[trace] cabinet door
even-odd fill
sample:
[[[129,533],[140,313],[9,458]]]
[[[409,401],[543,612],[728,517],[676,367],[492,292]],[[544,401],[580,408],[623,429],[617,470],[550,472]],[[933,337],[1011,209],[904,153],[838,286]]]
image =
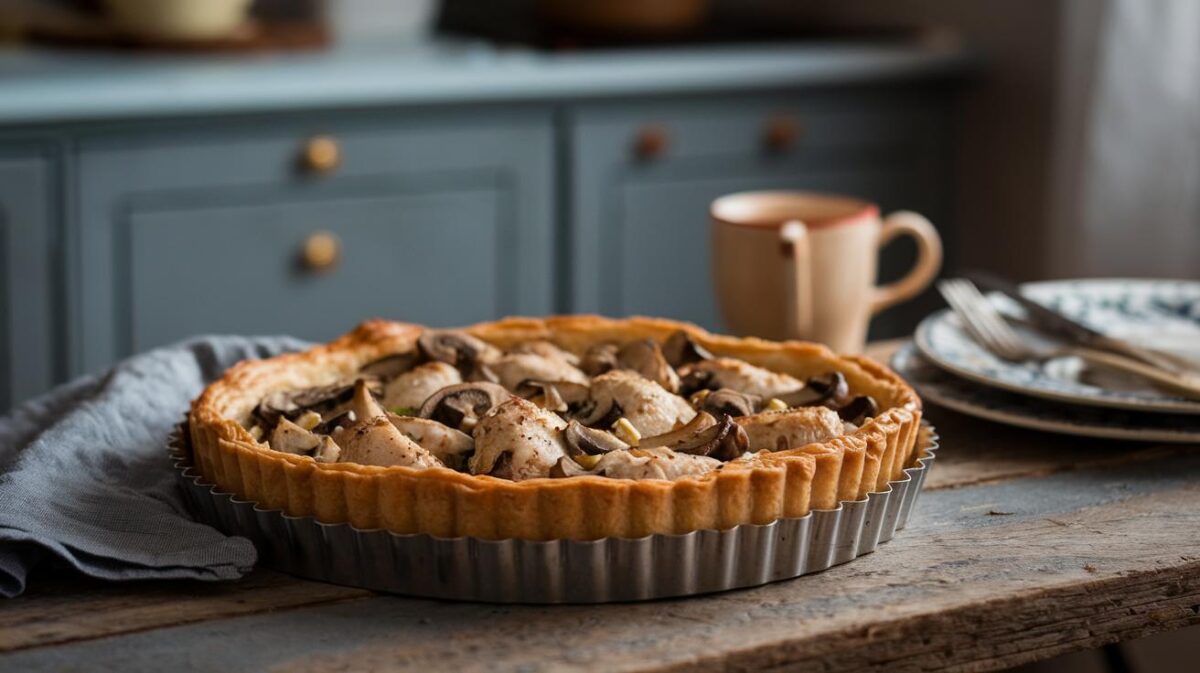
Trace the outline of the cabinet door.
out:
[[[549,117],[527,112],[493,113],[484,118],[454,114],[388,118],[341,116],[330,120],[288,119],[200,130],[188,127],[88,138],[81,149],[79,246],[82,270],[77,290],[76,369],[92,370],[124,355],[203,333],[284,333],[315,340],[329,339],[371,316],[448,326],[513,315],[549,313],[555,287],[551,130]],[[314,134],[332,141],[339,155],[336,165],[317,172],[304,168]],[[326,259],[324,264],[312,264],[313,243]]]
[[[709,203],[723,194],[754,189],[794,189],[848,194],[879,203],[885,210],[905,208],[923,212],[940,225],[945,211],[940,185],[945,154],[938,128],[943,115],[940,106],[903,93],[842,93],[746,101],[683,101],[633,109],[599,105],[575,110],[572,116],[574,218],[577,224],[571,247],[573,309],[614,315],[645,314],[688,320],[718,331],[722,326],[711,283]],[[887,279],[907,265],[913,250],[899,244],[885,253],[880,278]],[[897,333],[912,324],[912,312],[880,316],[874,334]]]
[[[38,151],[10,151],[0,148],[0,254],[3,260],[0,299],[3,303],[4,326],[0,331],[0,411],[45,391],[55,380],[55,359],[56,343],[54,324],[56,258],[53,247],[54,229],[51,206],[54,202],[54,184],[52,178],[52,160]]]

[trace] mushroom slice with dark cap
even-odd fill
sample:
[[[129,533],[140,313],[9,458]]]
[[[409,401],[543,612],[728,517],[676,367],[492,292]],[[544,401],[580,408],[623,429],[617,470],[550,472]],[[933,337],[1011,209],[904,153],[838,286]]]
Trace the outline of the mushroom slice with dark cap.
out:
[[[418,337],[418,348],[427,359],[445,362],[456,367],[464,377],[469,376],[479,363],[491,361],[500,355],[499,350],[483,341],[462,331],[452,330],[427,330]]]
[[[763,401],[760,396],[743,393],[729,388],[722,388],[708,393],[698,400],[698,408],[720,418],[721,415],[736,417],[751,415],[761,410]]]
[[[509,349],[507,353],[514,354],[524,353],[533,354],[552,359],[556,359],[576,367],[580,365],[580,358],[576,355],[559,347],[550,341],[544,340],[535,340],[520,343]]]
[[[389,413],[388,420],[404,435],[432,454],[448,467],[461,471],[466,468],[466,460],[474,449],[474,439],[469,435],[430,419],[408,416],[401,416]]]
[[[354,382],[342,381],[333,384],[311,387],[306,389],[274,392],[264,397],[256,407],[253,414],[263,428],[268,430],[273,429],[278,420],[283,417],[293,420],[309,410],[322,414],[350,401],[353,396],[355,388]],[[379,390],[379,381],[373,378],[365,378],[368,388],[375,392]]]
[[[680,429],[654,437],[643,439],[638,448],[645,449],[662,447],[671,449],[679,453],[708,456],[724,461],[736,459],[748,450],[749,442],[746,432],[727,415],[718,419],[702,411],[690,422]]]
[[[445,387],[430,396],[421,407],[418,415],[423,418],[428,418],[465,432],[471,432],[480,418],[495,406],[511,398],[512,394],[498,384],[486,382],[468,382]]]
[[[559,413],[565,413],[573,409],[579,409],[586,403],[590,392],[588,385],[567,381],[547,381],[528,379],[516,385],[515,391],[518,395],[539,404],[542,408]]]
[[[667,361],[658,343],[651,339],[642,339],[627,343],[617,351],[617,363],[620,368],[631,370],[650,380],[654,381],[670,392],[675,392],[679,391],[680,381],[679,376]]]
[[[359,371],[361,375],[373,376],[383,381],[388,381],[413,368],[419,358],[419,354],[415,350],[406,352],[387,355],[377,359],[361,367]]]
[[[670,335],[662,346],[662,352],[670,365],[677,368],[684,365],[700,361],[713,359],[713,354],[698,344],[684,330],[678,330]]]
[[[839,417],[844,421],[860,426],[869,418],[876,416],[879,411],[878,403],[870,396],[863,395],[854,398],[846,404],[837,410]]]
[[[617,368],[618,364],[617,357],[618,345],[609,343],[595,344],[588,348],[580,362],[580,367],[588,376],[595,377]]]
[[[332,414],[327,418],[323,418],[321,422],[312,429],[312,432],[324,435],[330,435],[339,429],[351,426],[359,419],[354,411],[348,409],[336,414]]]
[[[567,446],[569,455],[597,455],[620,450],[626,450],[631,447],[611,433],[604,430],[587,427],[577,421],[571,420],[563,431],[564,440]]]
[[[800,407],[821,405],[836,406],[848,396],[848,385],[843,375],[839,372],[831,372],[824,375],[809,378],[805,386],[797,390],[775,396],[789,407]]]

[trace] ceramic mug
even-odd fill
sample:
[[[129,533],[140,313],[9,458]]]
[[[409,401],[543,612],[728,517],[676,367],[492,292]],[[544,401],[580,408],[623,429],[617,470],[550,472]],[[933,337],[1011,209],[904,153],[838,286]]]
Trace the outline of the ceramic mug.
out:
[[[941,267],[942,245],[935,228],[920,214],[901,210],[882,219],[877,205],[850,197],[791,191],[760,191],[727,195],[712,202],[714,275],[718,302],[727,327],[734,332],[772,339],[801,339],[822,342],[839,352],[856,353],[863,350],[870,318],[881,310],[915,296],[930,284]],[[913,236],[919,249],[915,266],[902,279],[883,286],[876,286],[879,250],[900,235]]]

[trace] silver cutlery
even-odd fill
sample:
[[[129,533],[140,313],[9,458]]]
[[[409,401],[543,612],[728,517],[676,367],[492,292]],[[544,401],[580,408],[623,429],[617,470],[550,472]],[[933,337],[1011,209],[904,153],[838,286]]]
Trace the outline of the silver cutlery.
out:
[[[1000,277],[988,273],[976,272],[967,275],[971,281],[983,290],[998,292],[1012,299],[1024,308],[1029,322],[1039,330],[1061,338],[1077,346],[1115,353],[1133,358],[1165,370],[1187,369],[1200,373],[1200,363],[1174,354],[1140,346],[1121,339],[1104,334],[1069,318],[1042,304],[1025,296],[1015,284]]]
[[[1200,377],[1174,368],[1167,369],[1124,355],[1082,346],[1038,347],[1027,342],[1016,333],[1001,314],[970,280],[951,279],[938,282],[938,289],[962,322],[968,333],[983,347],[997,356],[1006,360],[1020,362],[1071,356],[1078,357],[1089,363],[1137,375],[1161,387],[1190,398],[1200,399]]]

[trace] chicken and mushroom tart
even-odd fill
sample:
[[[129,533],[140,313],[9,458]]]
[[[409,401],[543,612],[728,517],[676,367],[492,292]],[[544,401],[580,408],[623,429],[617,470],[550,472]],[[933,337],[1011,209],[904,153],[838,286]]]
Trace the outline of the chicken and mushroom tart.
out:
[[[891,371],[865,357],[837,355],[820,345],[712,335],[692,325],[657,319],[568,316],[539,319],[513,318],[456,330],[437,330],[400,322],[369,321],[334,342],[305,352],[239,363],[194,401],[189,418],[195,462],[206,479],[241,498],[294,515],[398,532],[497,539],[592,539],[686,532],[797,517],[886,488],[913,460],[922,405],[913,391]]]

